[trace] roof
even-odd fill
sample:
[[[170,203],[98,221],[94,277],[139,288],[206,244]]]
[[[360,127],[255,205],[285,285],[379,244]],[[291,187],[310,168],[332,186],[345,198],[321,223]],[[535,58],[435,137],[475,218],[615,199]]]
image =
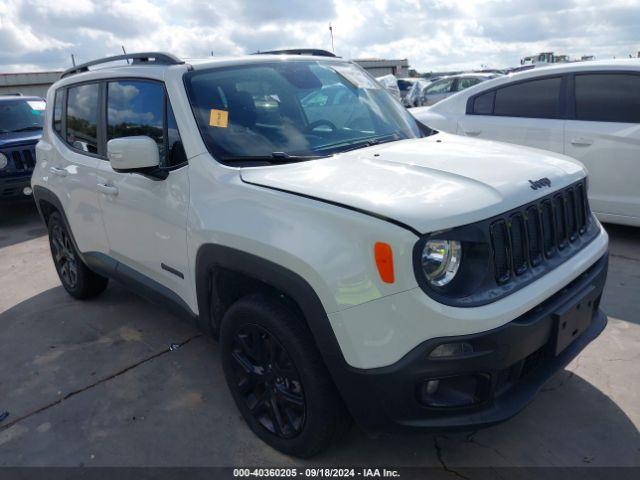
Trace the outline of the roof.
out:
[[[0,94],[0,101],[18,100],[31,101],[35,100],[40,101],[44,100],[41,97],[37,96],[14,95],[6,95]]]

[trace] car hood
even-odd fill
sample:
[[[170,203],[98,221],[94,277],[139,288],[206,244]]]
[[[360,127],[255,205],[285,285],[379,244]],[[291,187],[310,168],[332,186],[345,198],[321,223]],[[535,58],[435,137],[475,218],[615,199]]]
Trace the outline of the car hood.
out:
[[[41,131],[29,131],[25,132],[20,132],[0,133],[0,148],[5,147],[9,147],[15,145],[34,143],[37,143],[41,137],[42,133]]]
[[[329,158],[273,167],[245,168],[240,172],[244,182],[302,195],[364,211],[399,222],[421,233],[433,232],[482,220],[535,200],[584,177],[586,173],[582,165],[561,155],[530,148],[446,134],[438,134],[426,138],[393,142],[335,155]],[[548,178],[552,185],[533,189],[530,181]]]

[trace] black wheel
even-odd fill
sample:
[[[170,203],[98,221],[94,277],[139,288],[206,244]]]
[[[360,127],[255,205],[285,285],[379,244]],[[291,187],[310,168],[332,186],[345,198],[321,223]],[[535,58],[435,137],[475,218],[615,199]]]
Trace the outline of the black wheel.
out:
[[[303,320],[297,317],[289,308],[266,296],[252,295],[239,300],[229,308],[222,322],[220,338],[224,373],[234,399],[245,420],[257,436],[274,448],[284,453],[300,457],[309,457],[323,450],[332,442],[337,441],[350,425],[350,418],[336,391],[311,335]]]
[[[49,241],[53,260],[59,277],[63,286],[69,294],[78,299],[86,299],[98,295],[107,287],[108,279],[96,274],[86,266],[78,254],[70,235],[65,226],[59,213],[55,212],[50,215],[48,222]]]

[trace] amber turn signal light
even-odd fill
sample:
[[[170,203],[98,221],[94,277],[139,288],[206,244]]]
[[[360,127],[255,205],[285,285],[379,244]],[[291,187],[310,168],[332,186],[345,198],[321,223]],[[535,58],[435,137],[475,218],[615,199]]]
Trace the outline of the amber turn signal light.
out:
[[[381,280],[386,283],[394,283],[394,276],[393,255],[391,246],[389,244],[382,242],[377,242],[374,246],[374,255],[377,267]]]

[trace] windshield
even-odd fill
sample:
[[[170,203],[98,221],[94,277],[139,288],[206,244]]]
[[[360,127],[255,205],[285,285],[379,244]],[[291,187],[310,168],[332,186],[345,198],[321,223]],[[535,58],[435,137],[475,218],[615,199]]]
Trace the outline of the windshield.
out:
[[[315,158],[383,142],[420,137],[421,131],[412,116],[365,72],[354,64],[322,61],[289,61],[217,68],[187,73],[185,81],[191,104],[203,138],[209,150],[218,160],[230,162],[253,158],[301,160]]]
[[[17,132],[35,130],[41,130],[43,126],[45,106],[45,102],[42,100],[32,99],[28,100],[22,99],[4,100],[0,101],[0,133]]]

